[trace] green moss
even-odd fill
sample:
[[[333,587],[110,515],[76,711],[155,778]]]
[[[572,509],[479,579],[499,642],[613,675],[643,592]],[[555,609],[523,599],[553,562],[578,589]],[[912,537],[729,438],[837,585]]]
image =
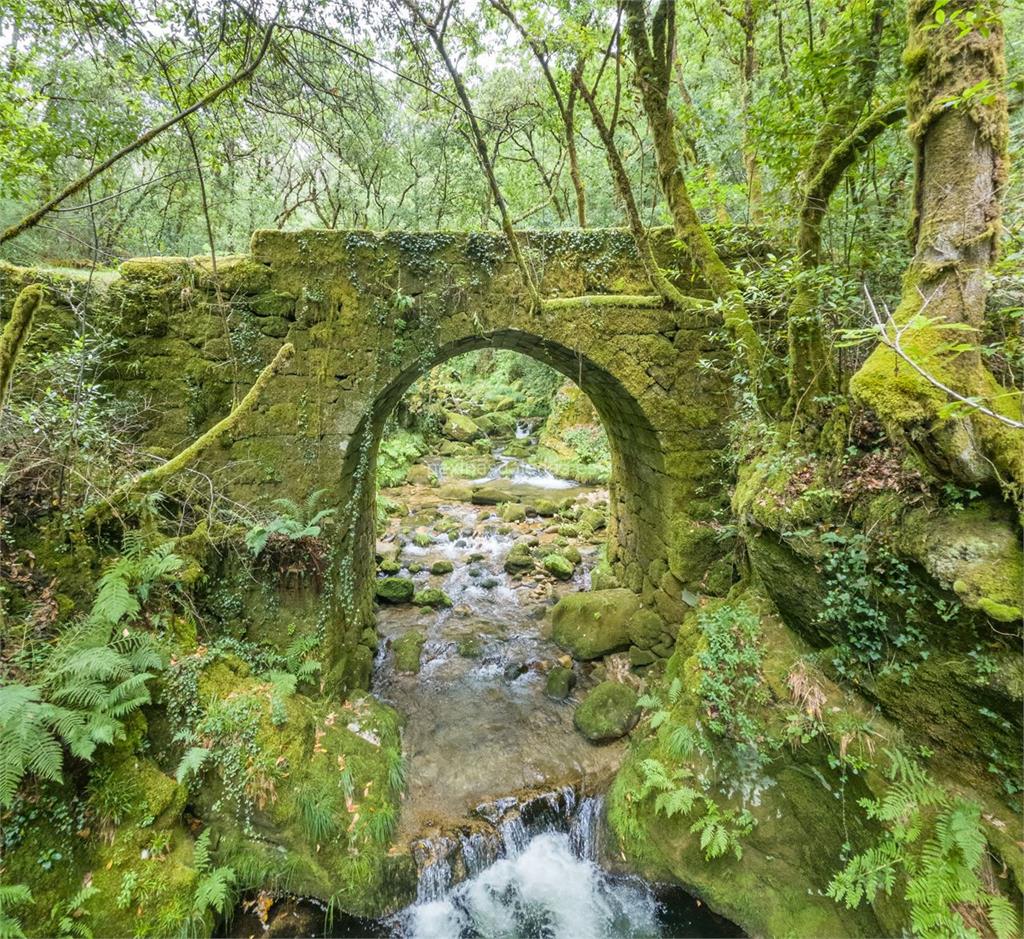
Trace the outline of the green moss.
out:
[[[589,692],[574,713],[574,724],[577,730],[592,742],[599,743],[616,739],[628,733],[635,724],[639,715],[636,692],[628,686],[617,682],[606,681],[599,684]]]
[[[571,580],[575,569],[575,565],[561,554],[553,553],[544,557],[543,561],[543,565],[546,571],[555,577],[560,580]]]
[[[411,579],[402,577],[385,577],[375,581],[375,595],[379,601],[393,604],[410,602],[414,599],[415,585]]]
[[[438,588],[427,588],[416,592],[412,602],[422,607],[437,608],[449,608],[453,605],[450,597],[442,590]]]
[[[400,637],[393,642],[393,648],[395,659],[395,666],[398,671],[410,673],[417,673],[420,669],[422,651],[426,638],[424,634],[418,630],[411,630]]]
[[[534,560],[527,545],[523,542],[516,542],[510,550],[503,564],[505,570],[509,573],[514,574],[533,569],[535,565]]]
[[[552,616],[554,641],[575,658],[585,660],[598,658],[609,653],[625,649],[630,644],[629,623],[640,608],[640,599],[631,591],[624,588],[567,594],[560,599],[554,608]]]

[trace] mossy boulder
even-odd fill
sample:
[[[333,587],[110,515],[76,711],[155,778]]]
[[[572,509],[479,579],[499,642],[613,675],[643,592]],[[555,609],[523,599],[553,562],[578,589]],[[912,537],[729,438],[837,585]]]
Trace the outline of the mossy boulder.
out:
[[[507,522],[519,522],[525,520],[526,516],[526,512],[525,507],[520,503],[509,502],[502,505],[499,514],[502,519]]]
[[[436,476],[432,470],[427,466],[423,464],[415,464],[409,468],[405,480],[407,484],[419,486],[436,486],[438,481]]]
[[[447,593],[438,588],[427,588],[416,592],[413,598],[413,602],[417,605],[422,607],[437,608],[449,608],[453,605],[451,600]]]
[[[397,574],[401,571],[402,567],[401,563],[396,558],[386,558],[378,564],[378,569],[382,574],[389,575],[393,575]]]
[[[568,698],[576,683],[576,676],[572,669],[562,666],[557,666],[548,673],[545,684],[545,695],[554,700],[564,700]]]
[[[640,598],[627,588],[613,589],[570,594],[561,598],[553,609],[553,640],[576,659],[587,660],[599,658],[610,653],[626,649],[630,644],[629,623],[640,608]]]
[[[563,545],[558,548],[556,552],[572,564],[579,565],[582,561],[582,555],[578,548],[573,545]]]
[[[415,593],[415,586],[412,580],[405,577],[389,576],[375,580],[375,595],[379,602],[395,604],[406,603],[412,601]]]
[[[420,630],[411,630],[392,642],[396,670],[408,673],[418,673],[420,669],[422,651],[426,638]]]
[[[574,724],[577,730],[591,742],[600,743],[617,739],[628,733],[635,725],[639,717],[638,696],[632,688],[619,682],[606,681],[599,684],[589,692],[574,712]]]
[[[566,581],[572,578],[575,568],[574,564],[561,555],[556,553],[552,553],[544,557],[543,562],[543,567],[551,575],[560,580]]]
[[[506,503],[519,501],[519,496],[498,485],[483,485],[473,488],[470,501],[474,504],[487,506],[494,505],[501,505]]]
[[[633,645],[642,649],[650,649],[655,646],[663,643],[667,637],[670,641],[674,638],[667,628],[663,619],[654,609],[640,609],[630,620],[628,627],[629,638]]]
[[[532,506],[536,514],[542,517],[553,517],[557,515],[559,511],[559,507],[554,501],[547,499],[538,499]]]
[[[449,411],[445,413],[445,421],[441,432],[451,440],[458,442],[470,442],[480,437],[483,432],[473,419],[456,412]]]
[[[483,644],[480,638],[474,634],[460,636],[456,641],[456,648],[459,655],[465,658],[473,659],[477,659],[481,657],[483,653]]]
[[[528,546],[523,542],[517,542],[510,550],[503,564],[505,571],[512,574],[534,569],[535,563]]]
[[[430,573],[438,576],[445,575],[453,572],[454,568],[453,561],[444,559],[433,562],[430,568]]]

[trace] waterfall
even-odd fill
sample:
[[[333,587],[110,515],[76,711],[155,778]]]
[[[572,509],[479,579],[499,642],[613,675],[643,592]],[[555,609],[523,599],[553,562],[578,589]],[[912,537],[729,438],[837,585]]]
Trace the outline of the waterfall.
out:
[[[650,887],[638,878],[605,873],[598,865],[603,798],[585,797],[572,786],[519,798],[504,798],[481,804],[474,811],[481,824],[452,838],[442,835],[415,843],[414,852],[420,872],[418,901],[391,919],[392,935],[415,939],[491,939],[495,937],[540,936],[556,939],[600,939],[611,936],[636,939],[662,935],[660,903]],[[693,931],[683,935],[720,935]]]
[[[526,850],[532,839],[547,832],[568,835],[571,852],[578,860],[595,861],[598,855],[600,826],[603,801],[602,797],[582,797],[574,786],[566,786],[559,789],[533,794],[523,798],[507,797],[479,804],[474,811],[482,824],[469,830],[424,838],[412,843],[412,852],[418,868],[418,902],[426,902],[441,899],[458,883],[476,877],[500,859],[516,857]]]

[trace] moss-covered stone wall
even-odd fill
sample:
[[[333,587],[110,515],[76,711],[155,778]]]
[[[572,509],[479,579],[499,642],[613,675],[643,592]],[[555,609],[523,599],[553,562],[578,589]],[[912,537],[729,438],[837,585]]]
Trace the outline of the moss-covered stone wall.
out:
[[[284,341],[294,343],[296,354],[234,436],[204,466],[238,499],[301,498],[313,490],[328,487],[339,511],[331,656],[337,661],[370,621],[375,450],[387,415],[416,377],[453,355],[486,346],[512,349],[545,361],[579,384],[593,402],[609,435],[613,456],[611,561],[618,580],[658,605],[666,619],[679,621],[683,591],[698,585],[718,551],[708,522],[725,497],[719,455],[729,404],[723,372],[699,364],[723,354],[716,315],[705,306],[679,312],[634,299],[652,294],[628,233],[616,229],[523,234],[543,297],[585,299],[533,312],[503,237],[484,233],[376,233],[361,231],[257,231],[247,255],[219,259],[215,275],[207,258],[152,258],[124,261],[117,275],[93,285],[90,303],[108,317],[123,345],[109,382],[113,392],[151,403],[144,444],[168,455],[225,415]],[[67,275],[0,267],[0,297],[6,310],[20,286],[42,278],[49,286],[46,316],[55,317],[81,284]],[[681,289],[698,299],[707,294],[663,232],[656,233],[656,252]],[[733,236],[724,249],[739,254],[749,250],[742,237]]]

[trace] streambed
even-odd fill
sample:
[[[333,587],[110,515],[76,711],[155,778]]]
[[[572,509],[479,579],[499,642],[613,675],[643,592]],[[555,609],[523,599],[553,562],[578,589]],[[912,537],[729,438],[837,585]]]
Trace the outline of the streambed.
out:
[[[443,480],[438,461],[426,461],[437,484],[399,487],[381,494],[398,507],[379,539],[376,552],[386,575],[411,579],[417,591],[442,591],[451,604],[434,608],[414,603],[381,603],[376,619],[381,642],[374,667],[373,692],[401,712],[408,785],[394,842],[410,849],[418,867],[418,895],[414,904],[380,921],[326,915],[317,904],[299,899],[275,904],[267,930],[251,915],[235,918],[230,935],[392,936],[419,939],[642,937],[741,937],[739,928],[715,915],[682,888],[653,885],[625,871],[604,847],[602,795],[624,756],[625,740],[594,746],[573,728],[573,711],[588,689],[614,671],[620,679],[632,680],[624,655],[601,664],[573,663],[551,639],[549,609],[566,593],[587,589],[601,548],[602,533],[565,524],[565,518],[606,507],[608,491],[552,476],[498,450],[491,473],[472,481]],[[541,569],[505,570],[514,545],[573,547],[580,558],[565,581]],[[575,684],[567,698],[549,697],[546,678],[555,667],[573,667]],[[415,633],[419,659],[396,656],[396,649]],[[524,505],[525,512],[503,512],[499,504],[473,504],[493,499]],[[550,512],[552,504],[561,507],[561,519]]]

